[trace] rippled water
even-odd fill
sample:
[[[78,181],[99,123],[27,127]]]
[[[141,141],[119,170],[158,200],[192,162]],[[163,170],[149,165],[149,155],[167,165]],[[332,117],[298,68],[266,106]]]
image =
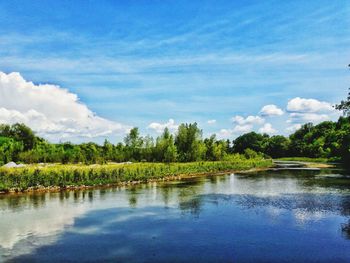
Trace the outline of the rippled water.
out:
[[[0,196],[0,261],[21,262],[59,262],[80,261],[143,262],[299,262],[350,262],[350,174],[340,169],[298,169],[291,167],[287,169],[278,169],[256,173],[194,178],[176,182],[141,185],[129,188],[119,188],[84,191],[8,196]]]

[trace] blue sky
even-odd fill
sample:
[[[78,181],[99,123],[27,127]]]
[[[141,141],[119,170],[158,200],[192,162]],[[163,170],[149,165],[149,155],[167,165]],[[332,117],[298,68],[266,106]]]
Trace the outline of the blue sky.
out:
[[[288,134],[288,127],[298,122],[287,108],[288,102],[294,98],[311,99],[332,104],[345,97],[350,81],[350,73],[346,66],[350,63],[350,2],[345,0],[329,1],[106,1],[16,1],[0,1],[0,71],[6,73],[19,72],[23,79],[37,84],[46,83],[58,85],[79,97],[80,101],[99,117],[128,126],[138,126],[143,133],[157,134],[155,130],[149,127],[150,123],[157,124],[150,127],[162,127],[173,118],[174,124],[197,121],[205,134],[216,133],[223,137],[233,138],[238,135],[234,128],[240,124],[231,119],[237,116],[258,116],[263,106],[273,104],[283,111],[284,115],[264,116],[264,121],[249,128],[256,130],[268,122],[277,133]],[[336,113],[322,109],[310,112],[332,119],[337,118]],[[98,142],[105,136],[118,137],[122,135],[109,134],[94,137]],[[16,106],[0,105],[8,110],[18,110]],[[299,108],[292,113],[304,114],[306,110]]]

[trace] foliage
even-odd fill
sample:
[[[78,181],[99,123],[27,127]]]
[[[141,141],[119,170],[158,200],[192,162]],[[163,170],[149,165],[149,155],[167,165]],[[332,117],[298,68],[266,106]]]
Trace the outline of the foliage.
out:
[[[174,143],[174,139],[167,128],[166,128],[161,136],[157,138],[157,140],[155,148],[155,153],[156,159],[167,163],[171,162],[175,162],[177,158],[177,151],[176,147]]]
[[[244,170],[256,167],[267,167],[271,165],[271,160],[267,160],[259,158],[255,159],[247,159],[239,155],[235,155],[229,160],[214,162],[200,162],[178,163],[145,163],[123,164],[87,165],[60,165],[46,166],[32,165],[22,168],[0,168],[0,183],[1,181],[0,191],[7,191],[11,190],[18,191],[22,191],[32,187],[33,188],[57,186],[63,188],[70,186],[90,186],[95,185],[118,184],[126,182],[135,181],[146,182],[150,180],[163,178],[169,176],[186,175],[198,173],[226,172],[237,170]]]
[[[259,134],[255,132],[251,132],[240,136],[235,139],[233,143],[233,151],[237,153],[244,153],[247,148],[257,152],[265,152],[265,150],[268,140],[269,136],[265,134],[263,135]]]
[[[206,152],[205,146],[202,140],[202,132],[197,126],[197,122],[192,124],[182,124],[179,126],[177,134],[175,140],[175,144],[178,150],[179,156],[179,160],[186,162],[203,160],[205,155],[205,150]]]
[[[149,136],[141,137],[138,128],[133,128],[125,138],[123,143],[113,144],[106,139],[102,146],[92,142],[79,144],[73,144],[69,142],[54,144],[50,143],[39,137],[35,136],[34,132],[23,124],[5,125],[0,125],[0,165],[11,161],[29,163],[78,163],[89,164],[113,162],[124,162],[128,161],[137,162],[163,162],[167,163],[179,161],[184,162],[199,161],[203,160],[218,161],[223,159],[230,151],[229,142],[217,140],[214,134],[209,141],[202,139],[202,132],[198,127],[196,123],[193,124],[181,124],[178,131],[174,136],[166,127],[162,135],[155,139]]]
[[[335,160],[340,160],[346,164],[350,164],[350,117],[340,117],[337,122],[327,121],[321,123],[317,125],[310,123],[305,124],[299,129],[287,138],[279,135],[270,137],[267,135],[263,135],[253,132],[242,135],[233,141],[233,151],[239,153],[246,153],[248,148],[257,152],[263,153],[274,158],[291,157],[324,158]]]
[[[233,153],[243,154],[248,158],[255,158],[260,155],[273,158],[294,157],[323,158],[341,161],[346,164],[350,164],[350,117],[340,117],[337,122],[326,121],[316,125],[308,123],[292,134],[288,138],[280,135],[272,136],[251,132],[240,136],[233,140],[231,148],[230,141],[218,140],[215,135],[203,140],[201,131],[196,124],[181,124],[174,136],[167,128],[156,140],[149,136],[141,137],[137,128],[133,128],[125,138],[124,143],[113,144],[107,140],[101,145],[92,142],[79,144],[74,144],[69,142],[53,144],[35,135],[29,128],[22,124],[6,125],[0,125],[0,165],[11,161],[28,163],[101,164],[109,162],[162,162],[166,163],[179,162],[212,161],[220,161],[224,160]]]

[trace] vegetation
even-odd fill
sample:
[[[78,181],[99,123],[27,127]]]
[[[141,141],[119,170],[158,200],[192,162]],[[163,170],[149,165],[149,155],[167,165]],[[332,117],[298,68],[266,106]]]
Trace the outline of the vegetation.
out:
[[[202,140],[202,132],[198,127],[196,123],[191,124],[181,124],[175,136],[171,134],[166,127],[162,135],[154,140],[151,136],[141,137],[137,128],[133,128],[125,138],[123,143],[118,143],[115,145],[106,140],[103,145],[92,143],[73,144],[69,142],[54,144],[50,143],[42,138],[35,136],[32,130],[23,124],[5,125],[0,125],[0,165],[11,161],[29,163],[81,163],[88,164],[114,162],[124,162],[128,161],[137,162],[163,162],[167,163],[174,162],[215,161],[223,160],[230,151],[229,142],[222,140],[217,140],[214,135],[208,139]]]
[[[254,158],[261,156],[268,158],[300,157],[313,158],[326,158],[331,161],[339,161],[350,164],[350,117],[340,117],[337,122],[327,121],[317,124],[307,123],[294,133],[287,137],[279,135],[273,136],[252,132],[239,136],[234,141],[224,140],[217,140],[215,135],[205,139],[202,138],[202,132],[196,124],[181,124],[176,135],[172,135],[167,128],[155,141],[151,136],[141,137],[137,128],[133,128],[125,138],[123,143],[113,144],[106,140],[103,145],[92,143],[73,144],[68,142],[64,143],[53,144],[35,135],[31,129],[22,124],[6,125],[0,125],[0,165],[12,161],[16,162],[33,163],[92,164],[98,163],[103,164],[109,162],[158,162],[169,163],[178,162],[221,161],[236,153],[244,154],[248,158]]]
[[[143,181],[177,175],[182,175],[250,169],[256,167],[266,167],[272,164],[271,160],[267,160],[260,154],[248,149],[243,155],[230,153],[231,149],[227,141],[217,140],[214,135],[208,139],[202,140],[202,131],[195,124],[182,124],[174,137],[167,128],[154,142],[152,136],[141,137],[137,128],[133,128],[125,138],[123,143],[113,144],[106,140],[103,145],[92,143],[73,144],[68,142],[64,143],[53,144],[35,135],[29,128],[22,124],[8,125],[0,125],[0,162],[4,164],[10,161],[30,163],[24,168],[9,169],[4,167],[0,168],[0,191],[6,192],[11,190],[20,191],[30,188],[35,188],[55,186],[62,187],[88,185],[115,184],[131,181]]]
[[[271,160],[267,160],[260,158],[252,159],[248,159],[240,155],[236,154],[223,161],[209,162],[167,163],[145,163],[97,165],[58,165],[46,166],[32,165],[21,168],[14,169],[0,168],[0,191],[6,192],[11,190],[14,191],[22,191],[31,188],[57,186],[62,188],[70,186],[90,186],[95,185],[118,184],[131,181],[138,181],[145,182],[149,180],[163,178],[168,176],[187,175],[199,173],[224,172],[238,170],[244,170],[256,167],[267,167],[271,165]]]
[[[294,157],[319,158],[327,159],[331,161],[341,161],[346,164],[350,164],[350,117],[340,117],[337,122],[327,121],[321,123],[317,125],[310,123],[304,125],[298,130],[287,138],[279,135],[270,137],[271,136],[258,134],[254,132],[248,133],[238,137],[237,139],[233,141],[233,152],[244,153],[245,149],[252,149],[257,152],[263,153],[273,158]]]

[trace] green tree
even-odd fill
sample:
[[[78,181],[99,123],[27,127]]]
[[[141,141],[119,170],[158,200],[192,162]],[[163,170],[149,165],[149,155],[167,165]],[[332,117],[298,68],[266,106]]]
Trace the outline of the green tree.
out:
[[[138,128],[136,127],[134,128],[132,128],[127,136],[126,136],[124,140],[126,148],[125,146],[125,148],[127,156],[128,159],[135,160],[140,160],[141,154],[141,148],[143,144],[143,140],[142,137],[140,137]]]
[[[143,138],[143,143],[141,151],[141,158],[142,160],[150,162],[154,160],[154,153],[155,149],[154,142],[153,138],[150,136],[148,135]]]
[[[269,138],[266,146],[265,153],[273,158],[277,158],[284,157],[288,156],[288,154],[290,142],[286,137],[279,135],[277,135],[270,138]]]
[[[268,142],[269,136],[265,134],[263,135],[259,134],[255,132],[251,132],[242,135],[236,138],[233,142],[233,151],[237,153],[244,153],[245,150],[249,148],[250,149],[256,152],[265,152],[265,148]]]
[[[202,140],[202,131],[198,128],[197,123],[189,124],[182,124],[179,126],[175,140],[175,144],[177,148],[179,156],[179,160],[187,162],[190,161],[196,161],[201,160],[205,158],[206,148],[204,143]]]
[[[0,163],[3,164],[7,163],[11,161],[17,161],[18,159],[19,154],[23,151],[23,144],[20,142],[13,140],[15,139],[4,137],[0,137]]]
[[[9,137],[14,139],[17,141],[21,141],[23,144],[24,150],[28,150],[33,148],[35,144],[36,138],[34,133],[30,128],[23,124],[17,123],[11,126],[7,125],[0,125],[0,136]]]
[[[157,161],[166,162],[175,162],[177,157],[177,149],[174,143],[174,140],[173,135],[171,135],[168,128],[165,128],[163,134],[159,137],[158,137],[156,141],[155,152],[155,156],[157,160]]]
[[[106,139],[105,139],[102,149],[102,153],[104,161],[106,162],[112,160],[113,160],[114,149],[113,144],[112,144]]]

